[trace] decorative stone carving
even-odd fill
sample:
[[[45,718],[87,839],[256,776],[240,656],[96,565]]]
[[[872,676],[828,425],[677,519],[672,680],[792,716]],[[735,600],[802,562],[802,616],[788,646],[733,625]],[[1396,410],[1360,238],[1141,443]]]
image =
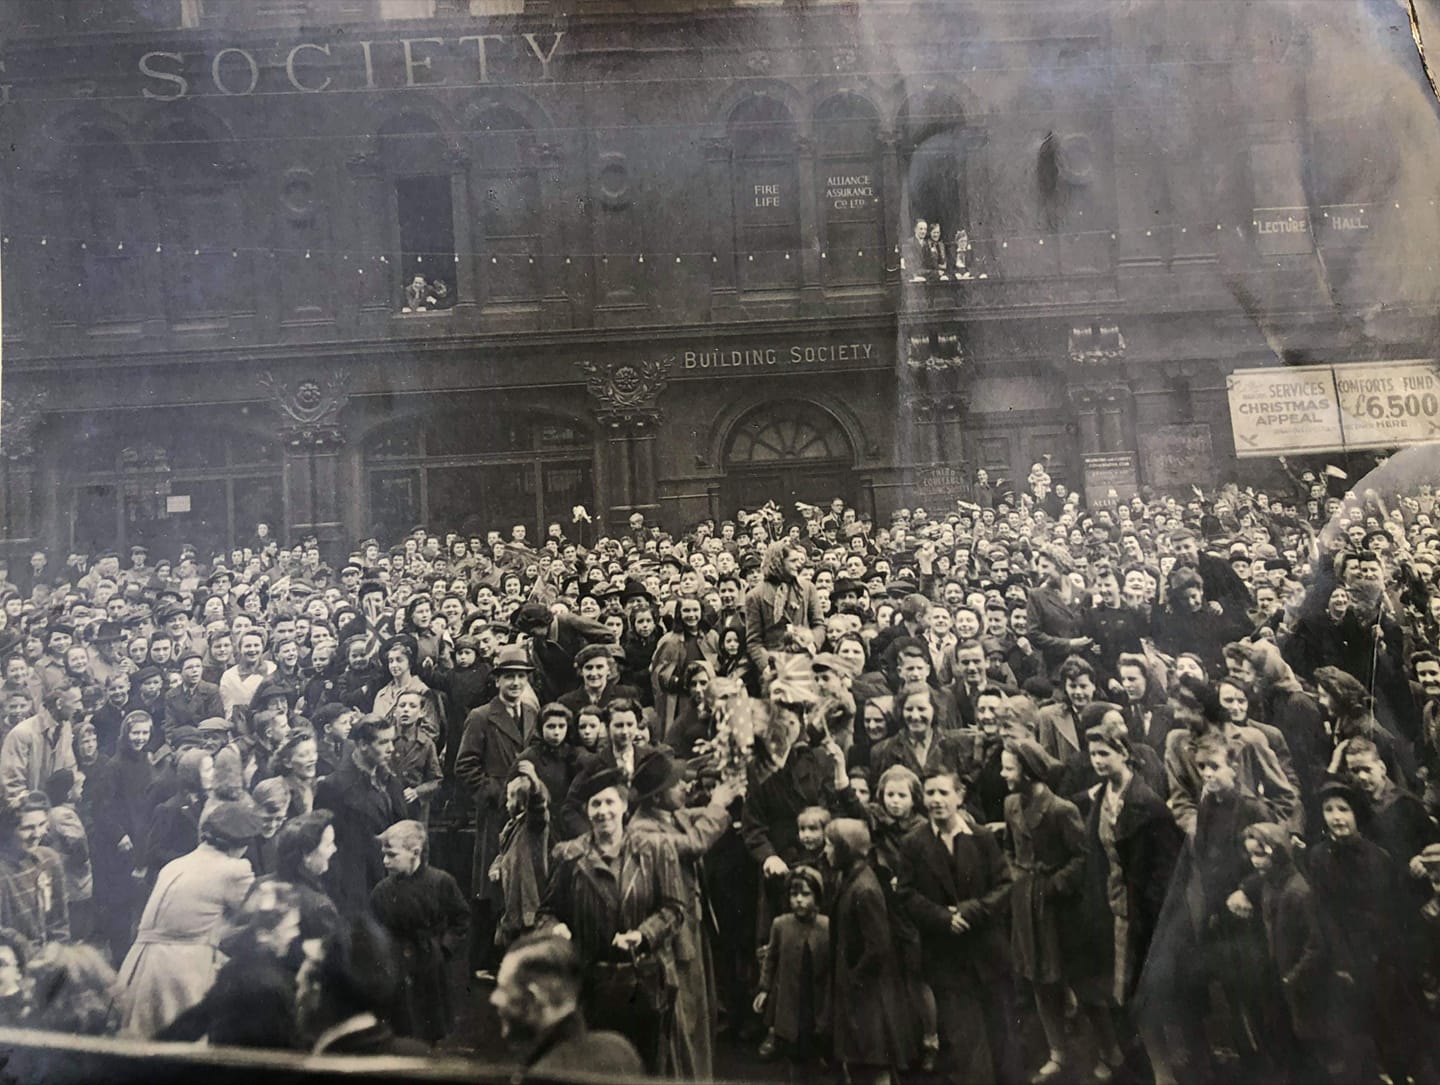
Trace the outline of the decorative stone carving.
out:
[[[625,427],[640,429],[656,425],[663,416],[656,400],[668,385],[668,374],[673,364],[672,357],[663,360],[598,364],[587,360],[575,363],[587,377],[587,389],[594,402],[593,411],[601,425],[614,429]]]
[[[1118,324],[1096,322],[1086,326],[1075,326],[1070,329],[1068,340],[1068,353],[1071,361],[1078,365],[1099,365],[1123,357],[1126,350],[1126,342]]]
[[[964,417],[969,412],[970,402],[968,391],[962,390],[950,391],[925,391],[906,394],[903,398],[906,405],[917,421],[929,423],[934,422],[955,421]]]
[[[746,67],[753,73],[764,75],[770,71],[772,64],[772,59],[769,51],[757,50],[747,54],[745,58]]]
[[[260,385],[267,392],[278,415],[278,433],[280,440],[294,448],[318,448],[336,447],[344,443],[339,417],[349,399],[349,383],[347,374],[337,367],[325,376],[303,377],[292,383],[280,381],[268,370],[260,378]]]
[[[0,452],[9,460],[16,461],[30,458],[35,454],[34,438],[48,399],[48,392],[42,388],[29,392],[9,393],[0,402]]]

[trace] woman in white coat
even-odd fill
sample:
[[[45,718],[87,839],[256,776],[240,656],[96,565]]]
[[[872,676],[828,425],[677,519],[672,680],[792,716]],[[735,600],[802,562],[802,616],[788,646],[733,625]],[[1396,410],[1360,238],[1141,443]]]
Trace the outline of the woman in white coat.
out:
[[[143,912],[137,936],[120,969],[122,1032],[151,1039],[184,1011],[199,1003],[211,987],[224,959],[218,946],[254,882],[254,873],[244,852],[261,828],[259,815],[245,803],[222,802],[214,804],[200,820],[201,843],[191,852],[167,864],[161,871]]]

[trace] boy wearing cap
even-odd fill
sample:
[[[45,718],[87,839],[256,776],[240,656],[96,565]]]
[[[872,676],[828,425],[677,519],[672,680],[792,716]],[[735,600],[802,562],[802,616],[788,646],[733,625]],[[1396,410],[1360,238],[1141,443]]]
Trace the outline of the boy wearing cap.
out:
[[[202,680],[204,661],[200,651],[188,648],[179,659],[180,684],[165,694],[165,723],[168,727],[197,726],[204,719],[225,715],[218,685]]]

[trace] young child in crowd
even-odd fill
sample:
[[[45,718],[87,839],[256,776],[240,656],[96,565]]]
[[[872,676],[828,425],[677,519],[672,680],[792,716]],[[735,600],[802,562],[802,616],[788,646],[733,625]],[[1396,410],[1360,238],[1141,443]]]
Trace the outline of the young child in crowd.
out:
[[[87,830],[74,804],[75,776],[71,769],[57,771],[45,783],[45,793],[51,804],[46,842],[62,859],[72,941],[86,941],[90,939],[94,928],[93,876]]]
[[[428,835],[424,826],[414,819],[395,823],[378,836],[387,875],[372,891],[370,900],[376,917],[395,941],[403,974],[391,1022],[396,1035],[413,1037],[432,1044],[446,1036],[452,1028],[454,1004],[449,980],[450,958],[464,943],[470,915],[469,904],[452,875],[427,863]]]
[[[508,819],[500,831],[497,854],[487,874],[491,881],[499,883],[504,910],[496,929],[495,943],[504,948],[533,926],[548,879],[548,858],[551,841],[549,827],[551,803],[556,800],[541,779],[532,760],[523,753],[506,784],[505,807]]]
[[[607,737],[607,730],[601,708],[587,705],[579,710],[575,723],[576,740],[580,749],[589,754],[599,754]]]
[[[433,740],[419,728],[425,709],[425,695],[417,690],[406,690],[399,695],[395,706],[396,740],[392,766],[401,783],[405,800],[412,815],[423,824],[428,824],[431,801],[441,787],[442,779],[439,759]]]
[[[813,867],[803,866],[792,869],[786,880],[789,911],[776,917],[772,923],[757,995],[753,1007],[756,1014],[762,1014],[769,1030],[759,1052],[767,1059],[781,1053],[792,1066],[792,1078],[804,1079],[825,1050],[821,1034],[829,1017],[828,1005],[830,958],[829,919],[820,912],[824,885],[820,872]]]
[[[527,761],[533,765],[533,770],[545,787],[551,804],[557,805],[564,800],[578,771],[582,755],[580,748],[565,742],[572,725],[571,711],[564,705],[552,701],[541,709],[538,732],[518,756],[519,760]]]
[[[922,1070],[933,1070],[939,1050],[937,1008],[933,992],[923,978],[921,944],[918,930],[899,906],[895,894],[901,869],[900,840],[927,819],[921,811],[922,799],[921,781],[907,766],[897,764],[885,769],[878,782],[879,801],[868,804],[867,813],[874,849],[874,865],[888,903],[895,951],[922,1026]]]

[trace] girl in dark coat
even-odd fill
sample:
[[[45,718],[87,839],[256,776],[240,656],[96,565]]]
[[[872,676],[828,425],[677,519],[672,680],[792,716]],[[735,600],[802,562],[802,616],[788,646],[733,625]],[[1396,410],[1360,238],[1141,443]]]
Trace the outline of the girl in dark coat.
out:
[[[774,918],[764,959],[758,992],[753,1005],[754,1012],[765,1015],[772,1036],[782,1045],[785,1057],[792,1067],[802,1071],[821,1054],[820,1042],[829,1023],[829,1006],[831,953],[829,919],[818,911],[824,886],[819,873],[808,867],[794,869],[787,878],[790,912]]]
[[[379,836],[387,875],[371,892],[371,903],[375,916],[394,938],[400,958],[401,982],[392,1019],[393,1028],[398,1036],[411,1036],[433,1044],[451,1032],[454,1002],[448,983],[449,959],[456,949],[463,946],[469,920],[469,905],[452,876],[431,866],[425,861],[427,834],[420,822],[406,819],[391,826]]]
[[[1097,1004],[1123,1007],[1130,1001],[1156,929],[1184,837],[1166,805],[1134,771],[1130,760],[1132,735],[1113,721],[1088,729],[1086,736],[1091,765],[1102,781],[1093,791],[1086,835],[1083,929],[1092,940],[1094,969],[1088,983]],[[1102,1054],[1093,1076],[1097,1080],[1109,1080],[1124,1056],[1115,1046]]]
[[[1329,1023],[1346,1042],[1346,1072],[1355,1079],[1375,1078],[1378,1067],[1357,1065],[1356,1059],[1367,1057],[1367,1042],[1373,1042],[1380,1066],[1394,1081],[1434,1079],[1426,1060],[1426,1025],[1421,1008],[1416,944],[1413,929],[1412,891],[1397,861],[1368,835],[1368,803],[1358,790],[1339,780],[1322,785],[1319,795],[1325,838],[1307,851],[1306,864],[1309,878],[1337,956],[1337,966],[1351,977],[1353,1004]]]
[[[831,916],[832,955],[830,1008],[834,1058],[845,1067],[850,1082],[870,1080],[888,1085],[895,1071],[908,1065],[915,1049],[914,1020],[905,1010],[905,992],[893,950],[884,893],[867,859],[871,844],[869,829],[858,819],[840,818],[826,826],[826,858],[840,874],[840,885]]]
[[[1012,959],[1017,975],[1032,985],[1050,1056],[1032,1080],[1049,1081],[1063,1073],[1065,1061],[1065,990],[1081,972],[1083,927],[1073,922],[1063,922],[1077,904],[1085,867],[1084,824],[1075,805],[1055,795],[1043,781],[1053,770],[1053,762],[1033,740],[1017,737],[1006,740],[1002,755],[1002,772],[1011,793],[1005,800],[1006,846],[1015,880],[1010,898]],[[1094,1015],[1100,1023],[1100,1050],[1108,1061],[1116,1047],[1107,1012]]]
[[[154,778],[154,770],[146,751],[152,732],[152,718],[143,711],[134,711],[124,717],[117,755],[86,781],[93,821],[90,831],[96,900],[99,904],[95,934],[120,960],[128,950],[145,896],[145,881],[134,873],[144,870],[142,853],[150,812],[146,794]]]

